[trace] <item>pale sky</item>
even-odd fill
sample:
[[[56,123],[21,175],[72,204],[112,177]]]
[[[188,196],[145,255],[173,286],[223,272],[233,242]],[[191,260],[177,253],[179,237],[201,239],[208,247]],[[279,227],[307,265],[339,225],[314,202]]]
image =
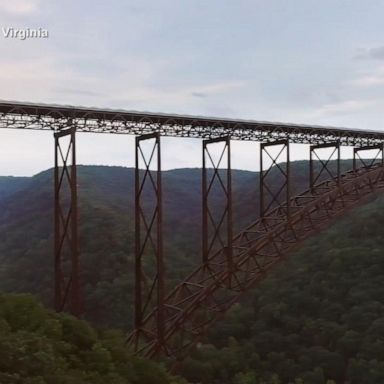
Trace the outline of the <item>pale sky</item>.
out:
[[[165,112],[350,127],[383,130],[384,72],[384,1],[364,0],[162,0],[0,0],[0,28],[41,28],[49,30],[49,38],[21,40],[4,36],[4,31],[0,30],[0,99]],[[52,133],[3,130],[0,134],[0,175],[30,175],[53,166]],[[132,166],[134,146],[131,136],[78,134],[78,163]],[[163,164],[166,169],[186,166],[198,168],[201,164],[201,144],[199,140],[168,139],[163,139]],[[256,169],[258,157],[257,143],[234,143],[233,148],[233,168]],[[303,158],[303,148],[294,146],[293,158]]]

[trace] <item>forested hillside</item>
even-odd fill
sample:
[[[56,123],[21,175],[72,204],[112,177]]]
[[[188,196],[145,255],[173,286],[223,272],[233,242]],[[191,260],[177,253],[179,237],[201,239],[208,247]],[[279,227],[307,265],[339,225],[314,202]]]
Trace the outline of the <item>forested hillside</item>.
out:
[[[120,384],[171,384],[184,383],[184,380],[173,377],[166,373],[164,368],[152,362],[132,357],[124,345],[124,335],[120,332],[111,330],[99,332],[94,329],[86,322],[65,314],[56,314],[43,308],[31,295],[12,295],[0,294],[0,384],[103,384],[107,383]]]
[[[82,270],[82,277],[86,299],[86,317],[98,325],[115,326],[125,329],[131,327],[133,290],[134,170],[118,167],[104,167],[78,166],[78,173],[80,232],[80,243]],[[24,188],[17,190],[15,184],[22,182],[16,178],[9,181],[9,189],[4,192],[5,197],[0,200],[0,290],[11,292],[30,292],[38,296],[46,305],[51,305],[53,277],[53,191],[52,170],[41,173],[24,182]],[[165,249],[169,287],[179,280],[200,261],[201,235],[201,169],[186,169],[164,172],[163,176],[164,194]],[[257,213],[256,194],[257,176],[250,172],[234,171],[235,193],[239,198],[236,204],[243,208],[242,200],[252,202],[245,215],[238,211],[249,222]]]
[[[384,383],[384,198],[380,197],[375,201],[359,208],[320,235],[306,242],[305,246],[285,260],[251,293],[226,316],[212,331],[204,344],[185,364],[183,370],[184,375],[192,381],[207,383],[233,383],[237,384],[264,383],[298,383],[323,384],[340,383],[361,384]]]
[[[80,245],[82,265],[82,277],[86,298],[86,317],[99,325],[115,326],[126,329],[131,326],[133,288],[134,170],[120,167],[78,166],[78,175],[80,230]],[[0,258],[2,266],[0,270],[0,290],[12,292],[32,292],[50,306],[52,297],[53,235],[53,192],[52,169],[29,178],[0,178]],[[201,261],[201,169],[181,169],[163,172],[164,199],[165,251],[169,288],[182,278]],[[233,196],[235,232],[258,217],[258,173],[233,170]],[[293,166],[293,187],[297,191],[307,188],[307,162],[296,162]],[[212,204],[220,205],[219,198],[213,198]],[[274,182],[278,184],[278,173]]]
[[[381,285],[384,275],[382,228],[384,223],[384,200],[380,198],[355,211],[319,236],[313,238],[285,261],[252,293],[248,294],[212,332],[191,358],[187,360],[181,371],[190,382],[235,384],[268,383],[326,383],[328,379],[338,383],[384,383],[384,329],[381,323],[384,312],[383,289]],[[134,177],[132,169],[117,167],[79,166],[80,241],[86,305],[86,318],[98,326],[119,328],[126,331],[132,324],[133,277]],[[50,306],[52,297],[53,233],[52,169],[30,178],[0,178],[0,290],[8,292],[31,292]],[[164,172],[165,252],[169,287],[179,281],[201,260],[201,169],[182,169]],[[258,174],[253,172],[233,171],[234,216],[236,230],[256,219],[258,215]],[[296,162],[292,165],[293,189],[297,192],[307,188],[308,163]],[[343,169],[349,168],[351,163],[345,160]],[[220,204],[214,198],[213,204]],[[276,173],[275,184],[279,181]]]

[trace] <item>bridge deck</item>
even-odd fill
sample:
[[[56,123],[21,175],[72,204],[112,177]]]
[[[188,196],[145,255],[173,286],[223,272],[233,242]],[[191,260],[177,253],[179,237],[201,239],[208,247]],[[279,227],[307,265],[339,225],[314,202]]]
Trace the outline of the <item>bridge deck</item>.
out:
[[[194,116],[131,111],[42,104],[25,103],[2,101],[0,105],[0,128],[47,130],[57,131],[70,126],[76,126],[78,132],[110,133],[119,134],[131,134],[135,135],[159,132],[164,136],[200,138],[211,138],[230,135],[231,139],[264,142],[284,139],[288,139],[293,143],[319,144],[332,141],[340,141],[340,145],[362,146],[373,145],[384,142],[384,132],[310,125],[290,124],[286,123]]]

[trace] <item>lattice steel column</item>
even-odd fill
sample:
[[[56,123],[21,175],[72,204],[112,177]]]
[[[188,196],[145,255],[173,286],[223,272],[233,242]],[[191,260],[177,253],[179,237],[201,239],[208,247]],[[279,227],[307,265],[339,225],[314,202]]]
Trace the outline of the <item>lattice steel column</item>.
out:
[[[323,181],[329,176],[333,180],[335,180],[339,185],[340,181],[340,142],[331,142],[329,143],[319,144],[310,146],[310,188],[312,192],[316,186]],[[331,151],[327,153],[325,159],[320,158],[319,149],[324,153],[323,149],[331,149]],[[335,170],[331,169],[329,164],[331,160],[335,160],[335,154],[337,163]],[[314,165],[315,160],[320,164],[320,168],[317,170]]]
[[[356,171],[361,166],[366,169],[372,168],[374,165],[379,164],[384,167],[384,143],[375,145],[370,146],[358,147],[354,148],[353,153],[353,170]],[[374,156],[368,159],[367,158],[363,159],[360,155],[361,151],[375,151]]]
[[[136,337],[134,349],[137,350],[141,332],[146,332],[142,329],[144,317],[156,306],[157,310],[156,326],[157,338],[160,348],[164,337],[164,300],[165,290],[164,286],[165,274],[163,256],[162,207],[161,157],[159,132],[136,137],[135,197],[135,321]],[[144,268],[143,258],[153,256],[153,263],[146,263],[147,268]],[[143,143],[147,142],[150,146],[149,154]],[[155,266],[151,272],[151,266]]]
[[[290,200],[291,196],[290,191],[290,163],[289,140],[280,140],[275,142],[261,143],[260,147],[260,216],[263,217],[269,212],[276,207],[279,207],[280,214],[290,217]],[[264,170],[265,160],[268,159],[270,163],[268,167]],[[277,148],[277,152],[272,154],[271,150],[273,148]],[[272,174],[272,169],[278,174]],[[277,182],[277,186],[273,184],[272,181]],[[279,163],[279,160],[283,160],[283,163]]]
[[[211,255],[219,249],[224,247],[226,257],[229,267],[231,266],[232,256],[232,240],[233,236],[232,229],[233,225],[232,212],[232,192],[231,169],[230,136],[203,140],[203,168],[202,187],[203,209],[203,230],[202,234],[203,244],[203,262],[206,263]],[[223,207],[213,207],[210,199],[216,191],[218,194],[220,190]],[[216,160],[210,149],[212,145],[220,144],[224,144]],[[226,169],[220,173],[220,168],[226,160]],[[207,165],[213,168],[207,170]]]
[[[55,145],[54,193],[54,228],[55,232],[54,245],[55,260],[54,264],[55,276],[55,308],[58,312],[66,310],[76,316],[80,316],[82,312],[82,304],[80,288],[80,265],[78,235],[77,181],[75,128],[68,128],[54,133]]]

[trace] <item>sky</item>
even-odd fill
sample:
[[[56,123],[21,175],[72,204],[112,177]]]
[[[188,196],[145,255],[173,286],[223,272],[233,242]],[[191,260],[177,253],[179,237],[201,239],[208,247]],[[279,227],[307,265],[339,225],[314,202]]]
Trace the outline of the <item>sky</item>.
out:
[[[0,99],[160,112],[337,126],[366,129],[383,130],[384,74],[384,29],[382,25],[384,2],[371,0],[205,0],[60,0],[0,0]],[[0,175],[32,175],[53,165],[53,141],[51,132],[4,130],[0,134]],[[78,134],[78,163],[133,166],[134,143],[132,136],[84,134]],[[164,169],[201,166],[201,144],[200,140],[164,138],[162,143]],[[255,170],[258,166],[258,143],[237,143],[232,144],[233,168]],[[18,39],[4,36],[6,28],[21,29],[46,29],[49,38]],[[291,152],[293,159],[305,158],[309,150],[305,147],[296,145]],[[349,156],[351,149],[345,149],[342,156]]]

